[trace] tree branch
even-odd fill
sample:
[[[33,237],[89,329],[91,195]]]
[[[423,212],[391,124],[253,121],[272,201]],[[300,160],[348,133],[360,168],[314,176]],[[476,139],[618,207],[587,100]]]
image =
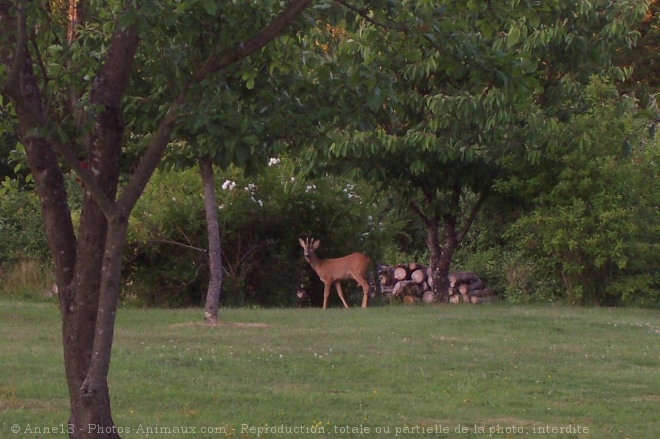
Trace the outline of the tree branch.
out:
[[[16,50],[7,79],[2,89],[4,93],[13,98],[16,102],[20,102],[21,106],[25,104],[21,91],[22,90],[21,83],[22,72],[26,59],[27,42],[26,19],[24,11],[23,1],[18,1],[16,7],[18,13],[16,19],[16,32],[18,39],[16,42]],[[2,8],[0,23],[9,19],[10,15]]]
[[[468,217],[467,217],[463,226],[461,230],[457,235],[457,241],[460,243],[463,239],[469,230],[477,215],[483,203],[487,196],[487,191],[483,191],[479,193],[479,197],[473,206]]]
[[[139,198],[153,172],[157,166],[172,135],[176,122],[181,115],[180,110],[185,106],[186,100],[187,86],[174,101],[154,136],[149,143],[147,150],[127,185],[124,191],[118,199],[118,203],[126,212],[130,212]],[[310,4],[312,0],[291,0],[283,12],[261,30],[257,36],[237,45],[234,49],[223,54],[215,53],[208,58],[204,65],[193,78],[193,82],[201,82],[209,75],[219,71],[259,50],[274,39]]]
[[[287,27],[293,22],[298,15],[308,7],[312,0],[291,0],[282,13],[261,30],[259,34],[255,37],[247,40],[238,44],[227,52],[215,53],[210,56],[202,68],[194,77],[194,82],[201,82],[210,74],[217,72],[247,57],[265,46],[273,40]]]
[[[125,213],[129,213],[135,205],[142,193],[155,169],[158,165],[166,147],[170,140],[175,127],[175,123],[178,118],[178,111],[180,103],[184,98],[181,94],[171,106],[168,112],[159,126],[155,134],[150,141],[146,151],[117,202],[125,211]]]
[[[193,246],[174,241],[170,240],[160,239],[158,240],[150,240],[149,243],[162,244],[167,244],[181,247],[183,248],[192,250],[203,253],[207,253],[207,249],[200,248]]]
[[[361,17],[367,21],[378,27],[406,32],[409,30],[406,26],[401,25],[397,25],[379,22],[368,16],[368,10],[364,9],[359,9],[356,7],[349,4],[344,0],[334,0],[335,2],[340,4]]]
[[[72,150],[63,143],[58,141],[52,140],[51,142],[57,151],[62,157],[67,165],[71,167],[75,173],[85,185],[85,189],[90,192],[99,207],[108,218],[111,215],[115,207],[115,203],[110,199],[96,181],[91,172],[83,167],[77,157]]]
[[[44,89],[47,89],[48,84],[49,80],[46,67],[44,63],[37,43],[35,37],[34,39],[34,33],[30,39],[31,44],[32,43],[34,54],[36,58],[36,62],[39,67],[40,72],[44,83]]]
[[[427,227],[432,227],[434,224],[434,220],[427,217],[418,205],[411,201],[408,204],[409,208],[418,216]]]

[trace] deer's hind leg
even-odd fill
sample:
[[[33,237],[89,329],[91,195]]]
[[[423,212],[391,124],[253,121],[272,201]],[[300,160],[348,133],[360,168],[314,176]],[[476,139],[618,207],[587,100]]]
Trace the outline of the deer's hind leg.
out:
[[[346,301],[345,300],[340,282],[338,281],[334,284],[341,301],[343,302],[344,308],[348,309],[349,308]]]

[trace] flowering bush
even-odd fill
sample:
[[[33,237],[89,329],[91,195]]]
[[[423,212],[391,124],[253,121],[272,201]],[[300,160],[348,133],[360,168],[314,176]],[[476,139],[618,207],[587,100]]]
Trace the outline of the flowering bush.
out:
[[[302,257],[298,242],[299,236],[313,236],[323,241],[323,255],[332,256],[359,250],[373,254],[382,247],[385,230],[375,230],[373,218],[377,216],[377,205],[368,202],[370,189],[331,178],[311,182],[297,179],[294,175],[293,164],[281,159],[272,159],[258,176],[245,176],[241,169],[216,170],[216,198],[219,212],[223,266],[223,286],[221,304],[239,306],[249,304],[268,306],[294,305],[296,291],[302,282],[315,288],[322,288]],[[160,171],[155,174],[135,209],[131,219],[123,296],[139,304],[156,305],[195,305],[203,303],[208,280],[207,244],[203,194],[198,170],[194,168],[181,171]]]

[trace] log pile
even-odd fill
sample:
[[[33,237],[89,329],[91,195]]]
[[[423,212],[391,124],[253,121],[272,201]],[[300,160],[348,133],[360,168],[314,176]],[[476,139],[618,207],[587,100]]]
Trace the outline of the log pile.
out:
[[[485,286],[483,282],[478,276],[471,272],[451,272],[449,275],[449,299],[451,303],[458,303],[462,302],[475,304],[492,302],[498,300],[494,292]]]
[[[379,271],[379,278],[383,294],[387,297],[400,300],[406,303],[416,303],[420,301],[427,303],[435,302],[436,298],[432,290],[433,280],[431,269],[418,263],[414,262],[409,264],[402,264],[381,267]],[[469,303],[473,304],[493,302],[497,299],[492,290],[486,287],[483,282],[478,276],[471,272],[451,272],[449,276],[449,299],[451,303]]]

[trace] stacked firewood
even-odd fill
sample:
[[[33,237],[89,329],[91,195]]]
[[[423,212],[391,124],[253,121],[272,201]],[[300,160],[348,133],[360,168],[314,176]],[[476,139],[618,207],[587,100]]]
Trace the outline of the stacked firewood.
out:
[[[381,266],[379,272],[379,277],[383,294],[390,297],[404,301],[406,303],[414,303],[419,301],[420,299],[428,302],[433,301],[432,284],[432,278],[430,269],[418,263],[414,262],[409,264],[400,264],[393,266]]]
[[[432,270],[418,263],[414,262],[409,264],[400,264],[392,266],[381,266],[379,272],[382,293],[387,297],[401,300],[405,303],[415,303],[421,300],[426,303],[435,302],[436,298],[432,290],[433,282]],[[450,303],[482,303],[495,301],[496,297],[492,291],[486,287],[480,278],[471,272],[452,272],[449,276],[450,290]]]
[[[451,303],[458,303],[462,302],[475,304],[492,302],[498,300],[492,290],[486,288],[482,280],[472,272],[451,272],[449,275],[449,299]]]

